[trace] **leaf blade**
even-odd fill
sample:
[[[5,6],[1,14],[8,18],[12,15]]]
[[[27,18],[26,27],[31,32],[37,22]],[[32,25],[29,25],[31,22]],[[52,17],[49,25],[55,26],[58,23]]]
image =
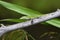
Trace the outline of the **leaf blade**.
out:
[[[9,2],[0,1],[0,4],[9,9],[22,14],[25,15],[29,16],[34,17],[40,16],[40,12],[39,12],[26,8],[25,7],[14,4],[8,3]]]
[[[46,22],[56,27],[60,28],[60,20],[58,19],[52,19],[54,20],[46,21]]]

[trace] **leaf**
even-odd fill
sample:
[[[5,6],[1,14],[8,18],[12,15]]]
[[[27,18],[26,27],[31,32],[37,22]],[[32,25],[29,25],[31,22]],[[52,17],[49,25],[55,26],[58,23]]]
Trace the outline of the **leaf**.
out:
[[[32,17],[27,16],[23,16],[19,19],[30,19]]]
[[[25,19],[4,19],[0,20],[0,22],[6,21],[11,22],[23,22],[27,20]]]
[[[60,19],[52,19],[54,20],[46,21],[46,22],[59,28],[60,28]]]
[[[0,4],[5,7],[9,9],[22,14],[25,15],[32,17],[36,17],[40,16],[40,12],[39,12],[26,8],[25,7],[14,4],[8,3],[9,2],[0,1]]]

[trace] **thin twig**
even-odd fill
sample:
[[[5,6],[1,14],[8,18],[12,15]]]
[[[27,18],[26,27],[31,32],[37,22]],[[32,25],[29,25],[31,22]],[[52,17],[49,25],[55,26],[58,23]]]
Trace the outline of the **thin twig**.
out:
[[[60,10],[59,9],[55,12],[44,15],[40,17],[35,18],[31,20],[25,22],[19,23],[12,25],[11,25],[4,27],[0,27],[0,35],[1,37],[4,33],[14,30],[25,27],[39,23],[40,23],[47,20],[58,17],[59,15],[60,17]]]

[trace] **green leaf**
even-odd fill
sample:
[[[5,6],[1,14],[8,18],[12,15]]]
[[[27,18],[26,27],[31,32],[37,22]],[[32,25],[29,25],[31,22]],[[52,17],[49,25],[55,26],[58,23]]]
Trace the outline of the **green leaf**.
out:
[[[46,22],[59,28],[60,28],[60,19],[52,19],[54,20],[46,21]]]
[[[9,2],[0,1],[0,4],[5,7],[9,9],[22,14],[25,15],[32,17],[36,17],[40,16],[40,12],[39,12],[26,8],[25,7],[14,4],[8,3]]]
[[[6,21],[11,22],[23,22],[28,20],[25,19],[4,19],[0,20],[0,22]]]
[[[23,16],[19,19],[30,19],[32,17],[27,16]]]

